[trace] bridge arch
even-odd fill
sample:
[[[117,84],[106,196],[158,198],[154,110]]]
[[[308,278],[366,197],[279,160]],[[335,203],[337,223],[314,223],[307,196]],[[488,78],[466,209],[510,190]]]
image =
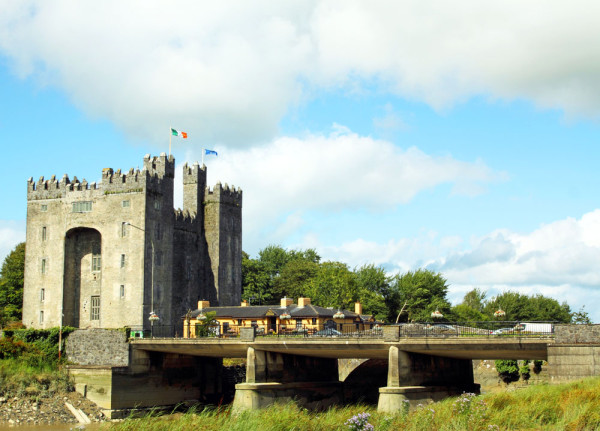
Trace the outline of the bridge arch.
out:
[[[342,359],[338,361],[338,367],[340,379],[343,383],[344,391],[344,399],[346,402],[363,403],[377,405],[379,396],[379,388],[387,386],[388,361],[383,359],[354,359],[346,360]]]

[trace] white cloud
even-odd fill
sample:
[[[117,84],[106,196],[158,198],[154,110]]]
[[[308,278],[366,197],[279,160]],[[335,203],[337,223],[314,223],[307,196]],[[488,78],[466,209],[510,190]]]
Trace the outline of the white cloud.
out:
[[[597,118],[600,112],[599,55],[595,48],[600,42],[596,18],[600,13],[600,3],[589,0],[573,4],[562,1],[443,2],[397,1],[246,2],[148,1],[143,3],[108,0],[98,4],[73,0],[41,1],[4,0],[0,17],[0,51],[12,60],[16,71],[23,77],[34,75],[39,83],[59,86],[90,115],[108,118],[136,138],[160,140],[169,124],[192,132],[193,143],[212,142],[242,146],[272,137],[280,119],[290,107],[326,90],[364,91],[364,82],[442,108],[479,94],[503,100],[528,99],[541,107],[563,109],[570,115],[583,115]]]
[[[475,287],[481,288],[488,292],[488,297],[510,290],[528,294],[542,294],[570,304],[573,310],[600,300],[600,274],[597,269],[600,258],[600,209],[585,214],[579,219],[569,218],[544,225],[529,233],[516,233],[503,230],[496,231],[482,237],[472,239],[470,245],[463,245],[459,238],[424,234],[417,237],[389,241],[383,244],[359,239],[333,247],[324,246],[317,248],[326,258],[348,262],[352,266],[370,263],[384,266],[392,272],[403,272],[423,267],[441,272],[450,284],[450,298],[455,302],[459,302],[467,291]],[[600,320],[600,311],[587,307],[595,322]]]
[[[18,243],[25,241],[25,221],[0,220],[0,266],[5,258],[15,247]]]
[[[243,202],[245,239],[252,243],[252,238],[262,238],[262,247],[266,236],[272,242],[282,242],[290,232],[290,226],[298,227],[303,224],[302,214],[311,211],[332,214],[347,210],[386,211],[408,202],[418,193],[445,184],[451,184],[456,193],[460,189],[482,188],[489,183],[505,179],[505,175],[494,171],[480,161],[470,162],[461,161],[448,156],[442,157],[431,156],[413,147],[403,151],[389,142],[360,136],[336,124],[331,135],[312,134],[301,138],[281,137],[264,146],[246,149],[219,151],[219,158],[205,159],[208,166],[209,185],[219,180],[243,186],[244,198]],[[190,160],[199,159],[192,151],[185,156]]]

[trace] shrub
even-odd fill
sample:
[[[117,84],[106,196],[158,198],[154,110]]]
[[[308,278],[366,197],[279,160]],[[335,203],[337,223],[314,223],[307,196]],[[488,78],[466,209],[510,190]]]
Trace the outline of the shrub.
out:
[[[495,360],[495,366],[499,376],[506,383],[514,382],[519,380],[519,369],[518,364],[516,360]]]

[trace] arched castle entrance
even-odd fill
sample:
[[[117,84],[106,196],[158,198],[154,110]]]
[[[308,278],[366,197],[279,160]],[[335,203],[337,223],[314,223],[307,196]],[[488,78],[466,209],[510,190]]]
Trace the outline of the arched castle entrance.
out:
[[[83,328],[92,327],[101,327],[102,315],[101,311],[102,263],[101,245],[102,239],[99,231],[89,228],[75,228],[68,231],[65,238],[65,248],[63,294],[63,325]]]

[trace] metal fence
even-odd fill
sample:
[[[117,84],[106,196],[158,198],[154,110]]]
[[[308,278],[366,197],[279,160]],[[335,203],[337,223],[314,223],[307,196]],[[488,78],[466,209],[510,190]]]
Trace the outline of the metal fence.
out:
[[[256,326],[256,337],[265,337],[308,338],[314,339],[333,338],[383,338],[384,326],[391,326],[398,327],[398,336],[403,337],[488,337],[495,338],[526,337],[554,337],[554,322],[487,321],[483,322],[438,322],[404,323],[388,325],[339,324],[326,326],[310,325],[288,325]],[[232,338],[239,337],[240,328],[245,326],[229,325],[211,325],[196,329],[197,338],[207,337],[220,338]],[[155,327],[154,337],[159,336]]]

